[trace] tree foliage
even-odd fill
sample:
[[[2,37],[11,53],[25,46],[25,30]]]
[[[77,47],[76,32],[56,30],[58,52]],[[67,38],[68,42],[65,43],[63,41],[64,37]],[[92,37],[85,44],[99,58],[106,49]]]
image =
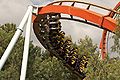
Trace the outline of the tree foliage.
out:
[[[72,72],[67,69],[67,68],[63,66],[62,62],[57,59],[57,58],[54,57],[50,57],[49,58],[50,54],[47,50],[43,52],[42,53],[41,48],[33,45],[31,41],[30,46],[30,48],[28,64],[26,79],[29,80],[49,80],[47,79],[52,80],[71,80],[78,79],[78,77],[73,74],[72,73]],[[8,58],[7,62],[6,62],[4,67],[3,68],[1,72],[0,70],[0,80],[19,80],[20,73],[21,67],[22,55],[24,40],[25,39],[21,36],[18,41],[11,53],[9,57]],[[12,37],[15,31],[16,25],[12,24],[5,24],[0,27],[0,57],[1,57],[6,48]]]
[[[58,60],[56,57],[52,56],[50,58],[51,52],[50,54],[47,50],[43,51],[42,51],[40,47],[36,46],[33,45],[31,41],[30,45],[30,49],[28,63],[27,71],[26,80],[81,80],[69,70],[65,67],[63,65],[62,61]],[[98,54],[99,56],[99,52],[96,51],[97,45],[92,42],[92,39],[87,36],[86,35],[85,39],[81,39],[78,41],[78,45],[77,43],[73,43],[74,48],[75,47],[78,47],[79,51],[79,57],[84,54],[88,56],[89,58],[89,62],[86,71],[86,76],[85,80],[119,80],[120,78],[120,66],[120,62],[119,58],[107,58],[107,59],[103,61],[99,59]],[[1,72],[0,70],[0,80],[19,80],[20,73],[21,67],[22,55],[24,40],[25,39],[21,36],[18,41],[11,53],[9,57],[2,70]],[[14,24],[5,24],[0,27],[0,57],[1,57],[11,39],[16,29],[16,25]]]
[[[111,48],[112,52],[116,52],[120,54],[120,16],[118,16],[117,19],[117,24],[116,22],[117,26],[117,27],[115,31],[115,35],[112,36],[112,37],[114,40],[114,44]]]

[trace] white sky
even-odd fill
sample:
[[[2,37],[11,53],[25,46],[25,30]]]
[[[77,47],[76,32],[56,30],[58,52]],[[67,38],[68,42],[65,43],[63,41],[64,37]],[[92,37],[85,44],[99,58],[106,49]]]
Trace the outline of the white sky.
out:
[[[0,0],[0,24],[8,23],[9,22],[17,24],[17,26],[18,26],[27,9],[27,6],[32,4],[30,0]],[[67,34],[68,34],[72,35],[73,41],[75,41],[79,40],[79,39],[84,37],[86,35],[90,36],[93,40],[95,43],[99,44],[99,42],[101,38],[102,30],[80,23],[73,22],[69,21],[62,21],[62,25],[64,26],[63,29],[66,33]],[[81,0],[84,1],[89,2],[99,5],[104,6],[110,8],[114,8],[114,7],[120,0]],[[37,39],[35,37],[33,33],[33,31],[31,35],[33,36],[31,38],[34,42],[34,44],[38,45]],[[53,0],[36,0],[37,1],[41,1],[41,4],[45,4]],[[93,8],[93,10],[95,10],[101,13],[106,13],[104,14],[108,13],[100,10],[97,10]],[[34,1],[35,1],[35,0],[31,0]]]

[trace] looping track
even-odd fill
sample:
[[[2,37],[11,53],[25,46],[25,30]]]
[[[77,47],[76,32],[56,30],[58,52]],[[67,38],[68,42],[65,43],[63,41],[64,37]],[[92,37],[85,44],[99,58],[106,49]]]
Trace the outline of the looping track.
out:
[[[65,39],[65,35],[64,31],[61,31],[61,22],[58,20],[63,19],[72,20],[81,22],[98,27],[99,28],[104,29],[100,47],[103,50],[100,52],[105,53],[105,45],[106,35],[107,31],[114,32],[114,31],[116,27],[116,20],[112,18],[115,14],[120,14],[119,12],[115,11],[120,5],[120,3],[116,6],[115,10],[108,9],[103,7],[88,3],[76,1],[58,1],[56,2],[51,3],[46,6],[42,7],[40,7],[38,11],[38,15],[33,14],[33,26],[34,32],[36,36],[42,45],[55,56],[59,59],[63,61],[64,65],[66,66],[73,72],[81,78],[83,79],[85,76],[85,69],[87,65],[88,61],[88,57],[85,55],[81,55],[81,57],[78,57],[78,49],[72,47],[72,41],[68,39]],[[90,6],[94,6],[102,9],[110,11],[109,15],[104,15],[94,12],[90,10]],[[75,3],[80,3],[88,5],[89,6],[85,9],[74,7]],[[65,2],[71,2],[72,4],[71,6],[61,5]],[[70,17],[62,17],[61,13],[70,15]],[[82,20],[74,18],[74,16],[75,16],[85,19],[83,20]],[[58,5],[54,5],[55,3],[59,3]]]

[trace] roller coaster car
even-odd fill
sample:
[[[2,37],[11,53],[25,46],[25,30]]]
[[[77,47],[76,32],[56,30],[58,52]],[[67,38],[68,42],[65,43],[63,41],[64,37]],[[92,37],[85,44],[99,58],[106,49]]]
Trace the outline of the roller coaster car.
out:
[[[60,32],[55,35],[57,36],[52,37],[52,40],[54,41],[58,40],[56,41],[58,42],[64,43],[64,36],[65,36],[64,32]]]
[[[64,43],[61,41],[55,40],[56,45],[55,48],[56,50],[61,48]]]
[[[52,33],[57,34],[58,34],[61,29],[61,26],[57,24],[52,25],[54,24],[50,25],[49,30],[50,30],[50,34],[54,34]]]
[[[60,28],[51,27],[49,30],[50,30],[50,34],[55,33],[55,34],[58,33],[60,33],[58,32],[62,29]],[[56,31],[56,32],[52,32],[52,31]]]
[[[49,34],[49,38],[53,39],[51,38],[54,37],[54,38],[58,35],[59,31],[60,30],[50,30]]]
[[[50,18],[48,19],[60,19],[60,14],[58,13],[51,13],[46,16]]]
[[[56,32],[55,34],[57,35],[52,35],[52,38],[51,36],[49,37],[53,40],[50,41],[54,42],[56,41],[59,42],[64,42],[64,35],[62,34],[61,36],[61,34]]]
[[[46,32],[45,33],[45,28],[40,28],[40,34],[45,34]]]
[[[82,58],[84,60],[88,61],[88,59],[87,55],[83,55]]]
[[[55,19],[51,19],[50,21],[49,19],[49,24],[50,26],[48,27],[55,26],[55,27],[61,24],[59,20]],[[55,20],[55,21],[54,22],[54,20]]]
[[[72,43],[73,42],[69,39],[68,38],[65,42],[65,45],[71,45]]]
[[[80,62],[79,58],[76,58],[75,67],[76,70],[79,71]]]
[[[59,32],[61,30],[61,26],[57,25],[59,24],[55,24],[53,25],[49,25],[52,27],[49,27],[49,28],[51,32],[54,31]]]
[[[65,32],[64,31],[60,31],[61,38],[62,37],[66,36],[65,35]]]
[[[72,62],[70,63],[74,64],[75,63],[77,58],[78,58],[78,54],[76,54],[76,52],[72,54],[71,60]]]
[[[84,54],[81,58],[80,63],[80,67],[84,69],[85,68],[86,68],[88,63],[88,59]]]

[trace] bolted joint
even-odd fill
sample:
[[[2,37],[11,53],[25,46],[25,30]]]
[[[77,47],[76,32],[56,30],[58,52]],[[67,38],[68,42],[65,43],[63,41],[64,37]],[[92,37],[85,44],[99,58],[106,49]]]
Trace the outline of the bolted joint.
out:
[[[34,5],[33,8],[32,13],[36,15],[38,15],[38,10],[39,6],[38,5]]]

